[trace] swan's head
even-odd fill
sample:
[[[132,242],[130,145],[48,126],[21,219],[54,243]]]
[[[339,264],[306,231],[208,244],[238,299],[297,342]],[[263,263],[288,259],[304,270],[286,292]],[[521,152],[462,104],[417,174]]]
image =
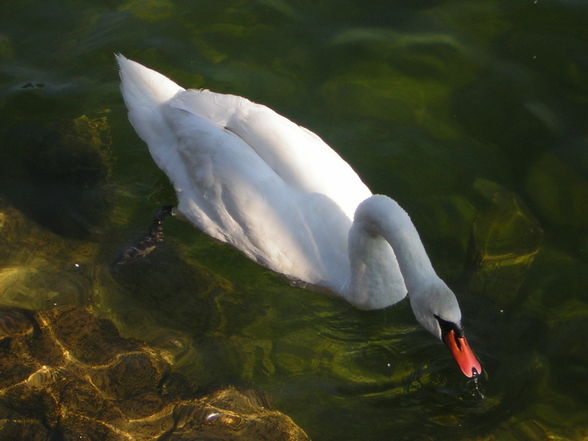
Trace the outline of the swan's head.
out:
[[[437,279],[432,282],[409,294],[410,303],[416,318],[422,326],[446,344],[460,369],[465,376],[471,378],[476,377],[481,374],[482,368],[465,337],[461,321],[461,312],[455,295],[442,280]]]

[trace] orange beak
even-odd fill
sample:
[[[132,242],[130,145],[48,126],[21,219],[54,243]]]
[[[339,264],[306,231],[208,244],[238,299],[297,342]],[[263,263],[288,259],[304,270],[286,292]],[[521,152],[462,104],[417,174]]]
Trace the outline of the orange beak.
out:
[[[480,375],[482,371],[481,365],[469,345],[465,337],[456,336],[455,331],[451,329],[443,335],[443,340],[446,344],[460,369],[465,376],[469,378],[474,378]]]

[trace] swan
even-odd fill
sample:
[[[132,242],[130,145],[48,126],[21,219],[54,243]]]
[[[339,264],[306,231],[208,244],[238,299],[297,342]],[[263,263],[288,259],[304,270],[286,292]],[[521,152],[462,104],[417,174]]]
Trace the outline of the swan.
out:
[[[271,110],[242,97],[203,90],[186,90],[159,73],[119,54],[115,56],[120,69],[121,89],[130,122],[141,139],[146,143],[155,162],[167,175],[175,188],[178,204],[174,212],[213,238],[232,245],[253,261],[291,279],[331,292],[361,309],[381,309],[395,304],[407,296],[417,321],[427,330],[447,345],[459,368],[466,377],[476,378],[483,370],[464,335],[458,302],[453,292],[436,274],[415,227],[406,211],[395,200],[383,195],[374,195],[349,165],[317,135]]]

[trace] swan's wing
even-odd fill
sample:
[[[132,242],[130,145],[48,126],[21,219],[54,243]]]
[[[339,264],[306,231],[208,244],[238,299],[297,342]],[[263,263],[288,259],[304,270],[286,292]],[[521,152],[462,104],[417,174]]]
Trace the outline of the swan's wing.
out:
[[[216,124],[191,112],[180,109],[171,104],[162,106],[162,111],[176,140],[172,149],[165,145],[165,159],[158,163],[174,184],[178,197],[178,210],[194,224],[211,236],[235,246],[253,260],[275,271],[309,283],[323,286],[336,291],[347,269],[347,233],[351,224],[340,208],[326,196],[303,192],[287,183],[244,141],[231,131],[219,128]]]
[[[171,107],[184,110],[209,120],[218,126],[234,133],[247,143],[271,169],[288,184],[306,193],[318,193],[326,196],[339,205],[348,218],[352,219],[357,205],[371,195],[371,192],[349,165],[319,137],[310,131],[296,124],[265,106],[257,104],[239,96],[218,94],[205,90],[190,90],[177,94],[170,102]]]

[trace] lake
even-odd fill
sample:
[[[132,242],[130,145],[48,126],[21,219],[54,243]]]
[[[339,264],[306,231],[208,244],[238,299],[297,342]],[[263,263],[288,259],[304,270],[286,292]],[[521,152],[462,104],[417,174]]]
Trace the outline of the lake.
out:
[[[204,391],[227,385],[264,391],[274,407],[290,416],[314,441],[439,440],[582,440],[588,437],[588,43],[588,3],[578,0],[492,0],[312,1],[58,0],[45,1],[4,1],[0,6],[0,306],[39,310],[73,303],[113,321],[123,336],[138,338],[168,354],[174,369],[194,381]],[[354,168],[373,192],[392,196],[410,213],[437,271],[459,297],[468,338],[486,370],[477,383],[462,377],[445,348],[416,323],[407,301],[382,311],[359,311],[343,301],[298,287],[177,219],[166,219],[164,245],[146,258],[113,272],[111,265],[121,251],[143,235],[158,207],[175,203],[174,191],[127,120],[113,53],[121,53],[168,76],[183,86],[240,95],[268,106],[321,136]]]

